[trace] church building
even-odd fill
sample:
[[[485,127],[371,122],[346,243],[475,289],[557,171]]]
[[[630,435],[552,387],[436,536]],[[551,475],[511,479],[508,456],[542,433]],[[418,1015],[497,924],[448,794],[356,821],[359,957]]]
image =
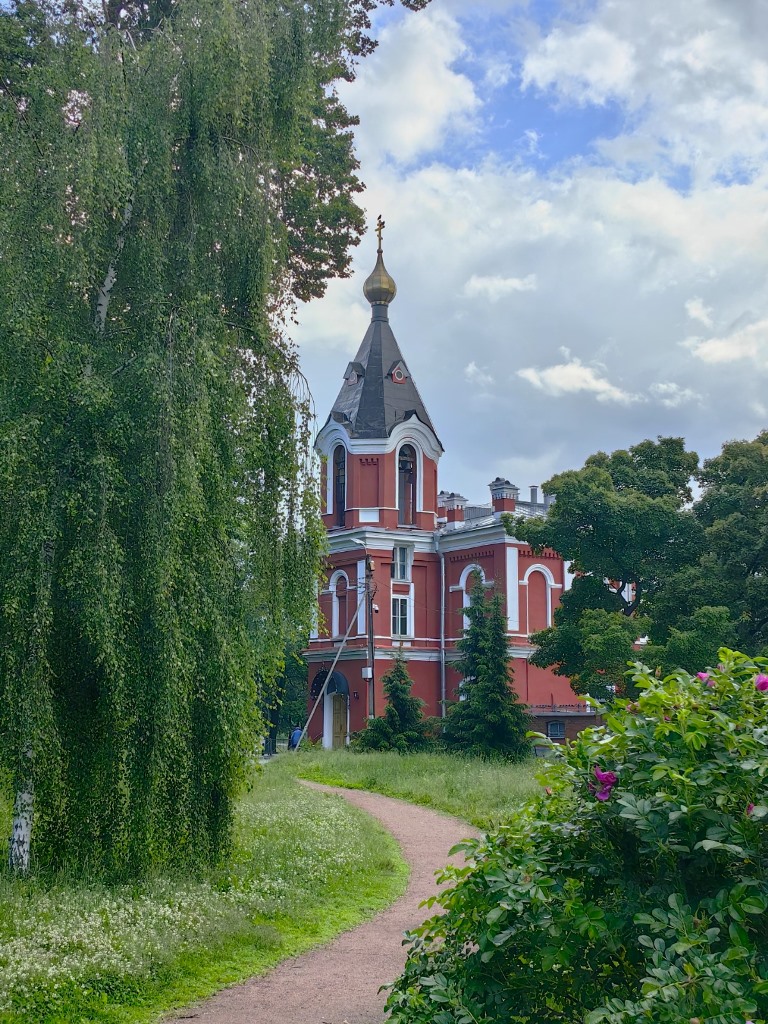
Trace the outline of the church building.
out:
[[[475,571],[504,597],[513,688],[533,716],[533,728],[559,741],[596,722],[594,714],[574,696],[567,679],[531,665],[529,635],[551,624],[554,610],[571,578],[561,557],[550,550],[538,554],[506,533],[500,518],[505,511],[524,516],[545,516],[549,500],[533,486],[524,499],[516,486],[499,476],[490,485],[489,502],[471,505],[464,496],[438,488],[438,464],[444,449],[389,323],[389,308],[396,295],[396,284],[384,266],[381,236],[384,223],[379,220],[377,262],[363,289],[371,308],[371,321],[354,360],[346,368],[339,394],[315,444],[322,461],[322,512],[328,535],[326,582],[320,595],[321,625],[312,635],[307,653],[311,706],[334,668],[308,732],[327,748],[340,747],[386,706],[382,678],[390,669],[395,648],[403,652],[415,694],[425,702],[424,714],[445,716],[447,704],[456,699],[460,677],[454,667]]]

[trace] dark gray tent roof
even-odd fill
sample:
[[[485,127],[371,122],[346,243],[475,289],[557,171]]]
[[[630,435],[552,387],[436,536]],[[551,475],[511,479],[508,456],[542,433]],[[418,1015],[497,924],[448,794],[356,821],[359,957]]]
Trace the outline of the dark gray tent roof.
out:
[[[328,418],[343,424],[352,438],[387,438],[396,424],[415,417],[431,430],[437,440],[437,435],[390,326],[388,316],[389,299],[372,303],[372,319],[355,359],[347,367],[344,382]]]

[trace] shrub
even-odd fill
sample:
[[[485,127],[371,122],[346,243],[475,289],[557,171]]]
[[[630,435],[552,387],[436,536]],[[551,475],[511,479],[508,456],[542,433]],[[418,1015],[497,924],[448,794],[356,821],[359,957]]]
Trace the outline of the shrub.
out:
[[[387,697],[387,703],[383,716],[371,720],[365,730],[355,738],[354,748],[363,751],[422,751],[428,749],[434,741],[430,734],[430,726],[421,712],[425,702],[411,694],[412,683],[402,653],[398,650],[391,670],[383,677],[384,691]]]
[[[405,972],[395,985],[388,1002],[394,1024],[491,1024],[517,1022],[636,1024],[742,1024],[768,1016],[768,839],[766,795],[768,768],[768,660],[748,658],[722,648],[718,668],[694,677],[679,671],[660,682],[639,664],[632,673],[640,698],[610,711],[604,727],[583,732],[545,771],[546,792],[483,841],[463,845],[475,861],[470,867],[446,871],[453,885],[435,900],[445,911],[412,934]]]

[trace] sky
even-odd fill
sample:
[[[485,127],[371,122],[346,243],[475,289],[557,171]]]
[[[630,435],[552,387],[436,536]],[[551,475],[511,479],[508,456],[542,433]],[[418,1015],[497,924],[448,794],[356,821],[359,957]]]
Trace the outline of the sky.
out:
[[[378,49],[362,64],[356,81],[338,90],[348,108],[360,116],[355,145],[367,191],[360,197],[371,229],[355,251],[352,278],[330,283],[326,296],[300,308],[296,339],[322,427],[371,316],[361,288],[375,261],[375,218],[385,217],[384,260],[398,287],[389,320],[444,448],[438,483],[476,503],[489,501],[488,483],[500,474],[525,491],[601,450],[613,451],[659,435],[681,436],[702,459],[717,455],[726,440],[754,437],[768,425],[768,4],[761,0],[435,0],[421,13],[385,8],[377,20]]]

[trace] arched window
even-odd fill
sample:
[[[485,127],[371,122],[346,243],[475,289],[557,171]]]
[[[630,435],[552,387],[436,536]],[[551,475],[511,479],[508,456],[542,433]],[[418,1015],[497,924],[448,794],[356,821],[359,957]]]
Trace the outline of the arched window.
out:
[[[348,605],[349,583],[347,576],[343,571],[339,570],[331,577],[329,589],[332,595],[332,612],[331,633],[333,637],[345,636],[349,623],[349,612]]]
[[[334,449],[333,462],[334,500],[336,525],[344,527],[345,523],[346,491],[346,448],[340,444]]]
[[[398,524],[403,525],[414,525],[416,521],[416,478],[417,474],[416,463],[416,452],[412,445],[404,445],[399,449],[398,462]]]

